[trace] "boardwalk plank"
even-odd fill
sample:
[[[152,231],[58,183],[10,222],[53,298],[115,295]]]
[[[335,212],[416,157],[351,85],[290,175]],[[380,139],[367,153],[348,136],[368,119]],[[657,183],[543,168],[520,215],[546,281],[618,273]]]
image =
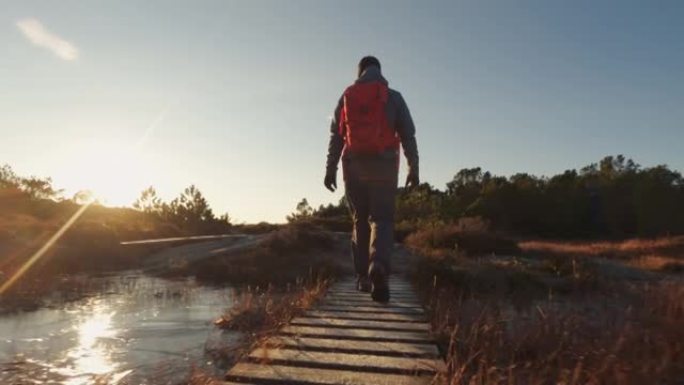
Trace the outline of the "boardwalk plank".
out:
[[[364,370],[371,371],[379,369],[392,369],[413,372],[435,373],[444,370],[444,364],[441,360],[426,358],[415,358],[384,356],[364,354],[352,354],[346,353],[301,351],[285,349],[257,349],[250,354],[251,358],[261,360],[265,363],[269,363],[273,361],[312,366],[316,365],[321,366],[325,365],[332,366],[339,365],[339,368],[343,367],[350,370]]]
[[[371,297],[369,293],[353,293],[334,291],[336,292],[328,292],[328,298],[350,299],[359,300],[367,300],[372,301]],[[395,292],[390,292],[391,300],[411,301],[415,301],[420,302],[418,298],[415,295],[406,293],[407,294],[399,294]]]
[[[335,284],[321,303],[293,320],[281,329],[278,335],[271,337],[249,355],[246,362],[239,363],[228,372],[224,385],[254,383],[265,385],[313,385],[317,384],[380,385],[415,385],[430,384],[436,373],[444,373],[445,367],[436,346],[431,339],[424,312],[410,284],[399,277],[392,277],[390,281],[391,301],[387,304],[374,303],[368,294],[356,291],[356,282],[352,278]]]
[[[335,290],[356,290],[357,288],[357,284],[355,283],[351,283],[349,284],[336,284],[330,287],[330,289]],[[389,286],[390,290],[403,291],[408,291],[413,290],[413,287],[409,285],[405,285],[395,284],[390,283]]]
[[[385,304],[378,303],[373,301],[369,298],[341,298],[334,296],[328,296],[324,301],[324,302],[349,305],[359,305],[381,307],[393,306],[413,308],[422,308],[421,304],[416,301],[409,301],[395,298],[391,298],[389,302]]]
[[[275,348],[280,347],[284,347],[307,350],[313,349],[333,351],[354,352],[373,354],[403,355],[414,356],[437,357],[439,353],[435,345],[431,344],[396,342],[354,340],[324,338],[292,337],[288,336],[276,336],[266,340],[265,345]]]
[[[402,331],[370,330],[368,329],[347,329],[320,327],[300,326],[288,325],[281,329],[281,333],[295,335],[318,336],[332,338],[342,338],[357,339],[378,340],[403,341],[421,342],[430,343],[430,336],[425,332],[410,331],[412,332]]]
[[[399,314],[415,314],[420,315],[424,314],[423,310],[419,308],[393,307],[364,306],[346,305],[337,305],[324,303],[319,306],[315,307],[320,310],[345,311],[350,311],[367,313],[378,314],[390,313]]]
[[[323,301],[334,302],[350,302],[354,304],[357,304],[361,302],[369,306],[373,306],[384,307],[391,305],[406,307],[417,307],[422,308],[422,305],[416,301],[412,301],[401,299],[391,297],[389,303],[381,303],[373,301],[371,298],[365,298],[361,297],[357,298],[340,298],[333,296],[328,297],[324,297]]]
[[[429,325],[426,323],[417,323],[395,322],[383,320],[351,320],[329,319],[313,318],[297,317],[290,322],[291,325],[306,326],[325,326],[347,328],[357,328],[380,329],[393,330],[416,331],[429,331]]]
[[[285,384],[290,383],[301,383],[305,382],[326,385],[338,384],[355,385],[414,385],[431,384],[432,376],[419,376],[388,374],[377,374],[342,370],[294,367],[277,365],[264,365],[248,363],[238,363],[229,373],[226,379],[239,381],[246,380],[268,380],[281,382]]]
[[[253,381],[245,382],[244,380],[239,382],[233,381],[228,381],[224,380],[224,381],[219,382],[216,384],[225,385],[263,385],[258,383],[260,382],[258,381]],[[207,385],[211,384],[212,385],[216,383],[212,382],[206,382]],[[123,384],[125,385],[129,383],[122,383]],[[200,384],[199,382],[196,383]],[[204,384],[204,382],[201,383]]]
[[[356,290],[357,288],[357,284],[355,283],[351,283],[349,284],[336,284],[331,286],[330,289],[337,290]],[[390,283],[388,287],[392,290],[405,291],[413,290],[413,287],[410,285],[396,284]]]
[[[356,292],[358,293],[357,285],[355,284],[350,284],[348,285],[344,284],[346,285],[331,285],[328,290],[339,290],[352,292]],[[395,290],[409,292],[413,291],[413,288],[408,286],[390,285],[390,288],[397,289]]]
[[[360,312],[348,311],[327,311],[314,309],[305,312],[304,315],[310,317],[337,319],[348,319],[371,320],[378,320],[400,322],[425,322],[426,318],[419,314],[403,314],[399,313],[395,314],[388,313],[382,314],[372,314]]]
[[[350,298],[363,299],[371,299],[369,293],[354,292],[350,291],[338,290],[329,290],[328,293],[329,296]],[[418,300],[415,295],[409,291],[403,292],[391,292],[392,299],[393,298],[405,300]]]
[[[328,296],[344,297],[358,299],[366,299],[371,300],[371,297],[370,293],[358,292],[353,292],[337,290],[329,290],[327,293]],[[417,298],[414,294],[409,291],[403,292],[391,292],[391,295],[395,298],[401,299],[412,298],[417,300]]]
[[[368,301],[373,301],[369,293],[360,293],[354,294],[348,293],[332,292],[328,292],[327,298],[334,299],[345,300],[349,300],[349,299],[357,301],[361,300]],[[395,301],[420,302],[420,300],[413,295],[399,294],[390,291],[390,300]]]
[[[350,283],[336,284],[331,286],[331,289],[349,289],[356,290],[356,282],[352,283]],[[410,290],[414,287],[408,284],[402,284],[394,283],[390,282],[389,285],[390,289],[397,289]]]

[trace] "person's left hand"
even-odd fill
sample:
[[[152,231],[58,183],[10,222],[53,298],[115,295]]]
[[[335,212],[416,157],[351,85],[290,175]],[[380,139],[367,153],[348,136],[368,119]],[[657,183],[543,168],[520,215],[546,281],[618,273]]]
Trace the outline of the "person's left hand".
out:
[[[418,172],[417,170],[411,169],[410,169],[407,176],[405,186],[405,188],[410,189],[417,187],[420,183]]]

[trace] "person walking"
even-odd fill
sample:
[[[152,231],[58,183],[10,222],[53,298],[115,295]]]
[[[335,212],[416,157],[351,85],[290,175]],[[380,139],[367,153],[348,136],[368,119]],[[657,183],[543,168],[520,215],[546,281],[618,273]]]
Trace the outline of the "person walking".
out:
[[[400,93],[388,87],[388,83],[381,73],[381,65],[377,57],[367,56],[361,59],[358,65],[358,79],[345,90],[335,109],[331,124],[324,186],[333,193],[337,187],[337,168],[341,157],[343,172],[345,194],[353,221],[352,241],[352,256],[357,278],[357,290],[371,293],[372,299],[379,302],[388,302],[390,297],[388,281],[391,266],[390,262],[394,241],[394,216],[400,158],[399,147],[403,147],[408,166],[408,173],[405,186],[409,189],[419,185],[418,153],[414,124],[407,105]]]

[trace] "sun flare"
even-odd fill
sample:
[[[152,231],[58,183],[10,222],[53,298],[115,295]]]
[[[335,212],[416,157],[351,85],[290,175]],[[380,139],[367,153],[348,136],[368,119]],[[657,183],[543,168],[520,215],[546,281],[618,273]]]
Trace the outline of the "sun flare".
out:
[[[81,142],[73,158],[63,170],[62,178],[73,192],[84,190],[89,191],[97,201],[105,205],[118,206],[130,205],[138,196],[141,190],[150,184],[151,171],[148,157],[142,152],[141,148],[109,142]]]

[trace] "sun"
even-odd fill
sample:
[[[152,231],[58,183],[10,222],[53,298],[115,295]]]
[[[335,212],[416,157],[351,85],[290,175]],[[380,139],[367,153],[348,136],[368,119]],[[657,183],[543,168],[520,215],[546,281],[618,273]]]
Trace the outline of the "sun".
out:
[[[67,191],[74,193],[83,190],[89,190],[98,202],[110,206],[127,206],[132,204],[143,189],[150,185],[151,173],[151,161],[141,149],[127,144],[112,141],[86,141],[79,143],[78,148],[62,170],[61,177],[67,187]]]

